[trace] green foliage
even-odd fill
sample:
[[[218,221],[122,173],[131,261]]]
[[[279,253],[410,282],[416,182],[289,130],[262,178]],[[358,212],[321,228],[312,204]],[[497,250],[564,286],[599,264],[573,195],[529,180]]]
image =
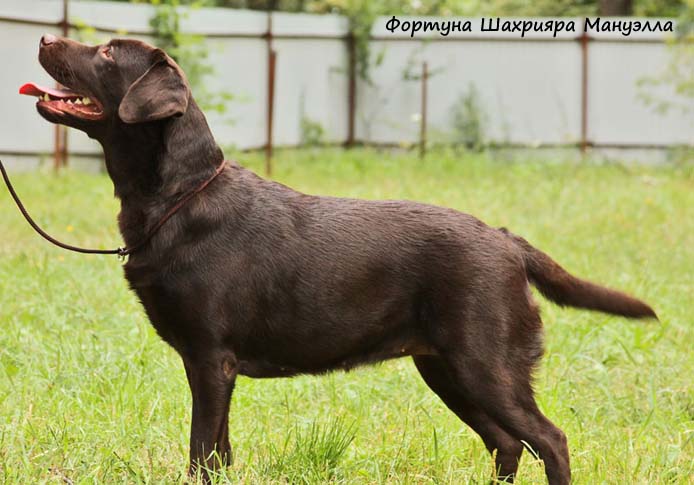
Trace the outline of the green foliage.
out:
[[[686,0],[638,0],[634,2],[633,15],[637,16],[656,17],[678,17],[682,12],[686,4]]]
[[[694,39],[694,0],[685,0],[685,5],[683,9],[681,9],[680,16],[677,23],[677,33],[676,40],[682,43],[691,43]]]
[[[383,52],[375,54],[371,52],[370,37],[373,24],[377,17],[384,12],[382,3],[368,0],[325,0],[317,1],[313,0],[306,3],[306,10],[315,13],[338,13],[344,15],[348,18],[350,31],[353,36],[355,45],[356,71],[359,78],[366,82],[371,83],[370,71],[372,67],[380,64],[383,59]]]
[[[373,64],[379,65],[383,58],[382,54],[373,60],[370,43],[370,38],[372,26],[377,16],[377,11],[374,7],[374,3],[367,0],[348,0],[346,3],[346,14],[349,20],[349,25],[350,31],[354,38],[355,47],[356,69],[357,75],[363,80],[370,83],[371,81],[370,71]]]
[[[368,4],[367,8],[376,11],[378,15],[396,15],[481,16],[485,15],[502,16],[573,16],[598,15],[598,0],[476,0],[381,0],[361,3]],[[213,4],[235,8],[246,8],[264,10],[271,8],[275,10],[294,12],[334,12],[347,13],[352,7],[345,4],[354,3],[349,0],[208,0]],[[640,16],[678,16],[685,0],[633,0],[633,14]]]
[[[479,15],[512,16],[548,16],[552,17],[565,16],[576,16],[595,15],[597,12],[597,0],[540,0],[536,1],[518,0],[496,0],[480,6],[480,10]]]
[[[373,10],[379,15],[495,16],[571,16],[598,15],[598,0],[458,0],[380,0],[371,2],[365,1],[359,2],[366,8]],[[181,0],[181,4],[202,3],[206,5],[259,10],[271,10],[291,12],[340,13],[346,14],[352,8],[348,4],[353,0],[207,0],[195,2],[194,0]],[[653,17],[677,17],[687,0],[633,0],[633,15]],[[129,0],[136,2],[146,2],[146,0]]]
[[[91,26],[82,20],[76,18],[72,18],[71,20],[75,27],[75,38],[80,42],[91,44],[93,45],[103,43],[101,37],[97,34],[96,29]]]
[[[300,119],[300,128],[301,132],[300,137],[302,145],[311,146],[316,146],[321,145],[324,141],[325,131],[321,123],[305,116]]]
[[[423,76],[423,64],[424,60],[423,57],[424,46],[428,42],[424,41],[421,46],[412,49],[407,59],[401,75],[402,79],[406,81],[420,81]],[[427,76],[429,79],[445,71],[445,68],[441,67],[433,67],[429,64]]]
[[[638,80],[639,97],[645,104],[653,108],[658,112],[665,113],[673,109],[685,112],[694,111],[694,0],[686,0],[685,7],[682,11],[677,23],[677,32],[674,38],[669,40],[670,57],[663,71],[652,76],[648,76]]]
[[[483,149],[485,145],[485,134],[486,114],[480,100],[479,92],[474,84],[470,84],[467,90],[460,95],[451,110],[451,123],[453,130],[453,142],[455,146],[462,147],[471,150],[479,151]]]

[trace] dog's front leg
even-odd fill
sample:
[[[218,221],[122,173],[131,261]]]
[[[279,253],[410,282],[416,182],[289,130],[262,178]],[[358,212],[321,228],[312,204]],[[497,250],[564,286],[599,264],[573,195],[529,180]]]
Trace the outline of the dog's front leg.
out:
[[[190,442],[190,474],[195,475],[199,472],[206,482],[209,478],[209,472],[230,464],[232,459],[228,435],[228,416],[231,396],[238,370],[237,361],[234,355],[227,351],[207,350],[204,355],[183,357],[185,368],[192,395],[192,416]]]

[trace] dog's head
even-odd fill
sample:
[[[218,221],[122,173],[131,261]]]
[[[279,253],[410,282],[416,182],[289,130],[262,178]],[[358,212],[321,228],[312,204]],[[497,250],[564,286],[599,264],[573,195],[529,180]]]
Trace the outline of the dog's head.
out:
[[[39,52],[39,61],[47,72],[66,89],[45,88],[31,83],[22,86],[19,93],[38,97],[37,110],[48,121],[74,127],[96,137],[114,126],[153,122],[183,115],[189,107],[190,90],[184,74],[177,64],[163,51],[138,40],[115,39],[103,45],[90,46],[67,39],[47,34],[42,37]]]

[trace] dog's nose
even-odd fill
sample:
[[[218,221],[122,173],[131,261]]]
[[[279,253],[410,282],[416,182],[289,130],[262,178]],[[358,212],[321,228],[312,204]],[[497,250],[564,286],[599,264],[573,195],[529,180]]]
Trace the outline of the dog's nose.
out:
[[[58,40],[57,37],[51,34],[46,33],[42,36],[41,41],[41,46],[46,46],[50,45],[54,43]]]

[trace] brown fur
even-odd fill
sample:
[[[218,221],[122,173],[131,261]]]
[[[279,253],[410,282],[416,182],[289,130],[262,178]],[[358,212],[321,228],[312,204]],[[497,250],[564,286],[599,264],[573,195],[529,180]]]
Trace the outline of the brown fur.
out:
[[[455,210],[406,201],[376,201],[310,196],[260,177],[233,163],[227,163],[224,172],[162,227],[147,246],[131,256],[123,270],[158,333],[181,355],[193,398],[190,450],[191,470],[228,463],[232,457],[228,436],[228,411],[236,376],[277,377],[342,369],[396,357],[411,356],[425,381],[452,411],[480,435],[489,451],[495,453],[498,476],[512,481],[525,442],[544,460],[550,484],[567,484],[570,479],[569,455],[565,435],[540,412],[533,397],[531,375],[542,354],[542,323],[527,283],[534,283],[550,300],[631,317],[655,316],[650,307],[640,301],[574,277],[524,240]],[[139,241],[177,199],[211,175],[223,157],[176,64],[162,52],[138,41],[115,40],[104,46],[90,47],[65,39],[50,38],[40,48],[40,63],[60,82],[99,101],[104,119],[87,121],[37,105],[45,118],[81,129],[102,143],[109,173],[122,204],[119,222],[126,244]]]
[[[546,254],[532,246],[523,238],[512,234],[506,230],[501,229],[508,235],[523,249],[527,272],[529,280],[537,287],[544,296],[562,306],[569,306],[598,311],[631,318],[657,318],[656,314],[650,306],[639,300],[619,291],[607,288],[573,276],[560,266]]]

